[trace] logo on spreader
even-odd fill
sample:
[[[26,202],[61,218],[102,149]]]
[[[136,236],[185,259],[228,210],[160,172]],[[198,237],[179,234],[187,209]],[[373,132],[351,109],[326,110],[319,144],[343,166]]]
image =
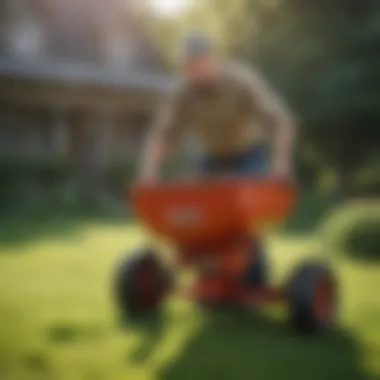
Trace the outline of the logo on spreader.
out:
[[[200,210],[196,207],[190,206],[180,206],[176,207],[173,207],[167,210],[165,217],[167,221],[174,224],[183,226],[192,225],[198,223],[201,219],[201,214]]]

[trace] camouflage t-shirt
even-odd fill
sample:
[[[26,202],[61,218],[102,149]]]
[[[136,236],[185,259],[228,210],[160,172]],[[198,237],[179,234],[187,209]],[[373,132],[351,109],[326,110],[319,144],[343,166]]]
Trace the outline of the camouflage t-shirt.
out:
[[[227,63],[223,67],[215,84],[208,90],[202,89],[186,79],[181,79],[174,87],[164,105],[160,108],[156,126],[154,130],[172,141],[185,134],[190,134],[198,140],[205,153],[211,155],[226,155],[244,150],[256,142],[265,138],[267,130],[267,120],[283,112],[284,107],[276,96],[263,82],[261,78],[250,69],[235,63]]]

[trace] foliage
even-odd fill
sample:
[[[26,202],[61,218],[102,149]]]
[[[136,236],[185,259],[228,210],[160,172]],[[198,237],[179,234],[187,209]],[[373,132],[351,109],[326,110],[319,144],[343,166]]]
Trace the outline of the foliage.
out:
[[[257,60],[276,84],[299,114],[303,133],[301,138],[308,141],[321,152],[321,158],[334,167],[338,175],[342,177],[343,185],[349,187],[350,175],[376,148],[380,141],[380,102],[380,73],[378,69],[380,62],[380,55],[377,47],[380,36],[380,9],[378,3],[365,1],[358,5],[349,1],[325,2],[286,0],[275,9],[265,22],[251,51],[251,57]]]
[[[0,216],[23,214],[41,214],[54,212],[72,215],[97,211],[104,198],[111,198],[117,201],[116,207],[120,207],[120,202],[126,203],[128,189],[135,181],[137,164],[135,160],[124,162],[116,161],[109,164],[106,171],[106,176],[101,183],[89,183],[78,180],[75,169],[69,163],[56,160],[47,160],[25,161],[12,157],[0,160]],[[180,173],[183,166],[179,160],[171,159],[164,168],[164,176],[168,178],[177,177]]]
[[[332,199],[331,195],[313,190],[309,189],[306,190],[302,190],[298,197],[294,210],[290,219],[284,224],[284,233],[307,234],[315,230],[324,219],[331,209],[334,204],[334,200]]]
[[[96,209],[97,205],[97,193],[93,191],[97,184],[86,183],[78,181],[74,168],[68,163],[55,160],[27,161],[11,157],[0,161],[0,215],[9,215],[34,213],[41,214],[48,213],[52,210],[57,213],[66,213],[73,214]],[[110,166],[104,187],[116,198],[123,199],[123,190],[134,177],[135,162],[120,164],[115,162]],[[99,191],[103,190],[99,185]]]

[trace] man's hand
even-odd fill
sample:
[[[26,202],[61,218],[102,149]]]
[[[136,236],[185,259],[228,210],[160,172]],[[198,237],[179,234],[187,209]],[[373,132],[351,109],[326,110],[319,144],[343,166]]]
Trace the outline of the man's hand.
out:
[[[290,179],[289,180],[293,178],[293,170],[292,165],[289,159],[275,159],[272,164],[270,171],[270,175],[277,178],[288,179]]]
[[[155,184],[158,180],[157,176],[151,173],[142,173],[137,179],[137,183],[140,184],[146,185]]]

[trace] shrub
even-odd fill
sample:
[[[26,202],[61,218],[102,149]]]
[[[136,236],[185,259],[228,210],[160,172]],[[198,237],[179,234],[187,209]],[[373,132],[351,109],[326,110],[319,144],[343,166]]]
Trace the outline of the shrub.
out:
[[[328,194],[322,192],[312,191],[302,191],[302,188],[300,192],[297,196],[296,204],[291,217],[284,225],[283,231],[290,233],[308,233],[314,230],[332,207],[333,203],[332,197]]]
[[[329,220],[324,223],[322,229],[322,235],[327,248],[325,249],[342,252],[356,258],[365,258],[380,259],[380,202],[375,201],[359,202],[353,203],[349,205],[345,205],[330,216]]]
[[[347,233],[343,241],[344,249],[350,254],[357,257],[366,258],[375,258],[380,259],[380,216],[378,219],[374,218],[370,218],[356,222]]]

